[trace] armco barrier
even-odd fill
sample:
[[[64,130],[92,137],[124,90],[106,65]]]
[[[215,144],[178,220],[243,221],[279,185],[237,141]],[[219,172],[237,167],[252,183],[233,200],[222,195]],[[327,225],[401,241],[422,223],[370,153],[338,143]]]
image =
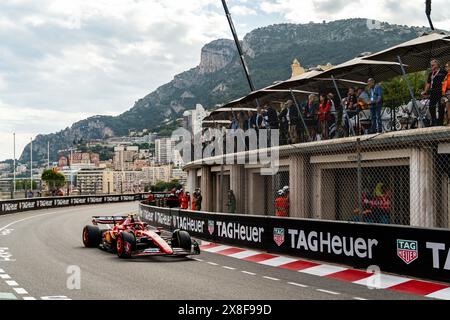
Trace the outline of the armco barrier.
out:
[[[160,208],[141,204],[140,211],[143,220],[154,226],[169,230],[183,229],[189,232],[195,237],[208,241],[264,250],[268,252],[293,255],[303,258],[348,265],[357,268],[377,267],[383,272],[389,272],[421,278],[450,282],[450,231],[437,229],[424,229],[410,227],[311,220],[242,215],[219,214],[187,211],[175,209]]]
[[[52,198],[40,198],[24,199],[0,201],[0,215],[10,214],[20,212],[35,210],[56,208],[73,206],[84,205],[101,204],[112,203],[127,202],[144,200],[146,198],[146,194],[130,194],[128,195],[113,195],[91,196],[56,197]]]

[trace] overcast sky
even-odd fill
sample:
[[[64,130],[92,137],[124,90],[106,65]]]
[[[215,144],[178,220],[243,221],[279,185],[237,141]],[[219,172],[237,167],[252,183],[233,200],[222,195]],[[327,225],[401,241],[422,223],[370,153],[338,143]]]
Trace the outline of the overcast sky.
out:
[[[1,0],[0,5],[0,160],[13,157],[12,131],[17,132],[17,157],[27,142],[38,134],[56,132],[86,117],[99,114],[117,115],[131,108],[135,101],[143,97],[181,72],[198,65],[202,46],[212,40],[219,38],[232,38],[219,0]],[[305,23],[356,17],[375,19],[392,23],[424,26],[428,24],[424,12],[424,0],[399,1],[395,0],[227,0],[241,38],[254,28],[282,22]],[[447,30],[450,23],[450,7],[447,0],[433,0],[433,18],[437,27]]]

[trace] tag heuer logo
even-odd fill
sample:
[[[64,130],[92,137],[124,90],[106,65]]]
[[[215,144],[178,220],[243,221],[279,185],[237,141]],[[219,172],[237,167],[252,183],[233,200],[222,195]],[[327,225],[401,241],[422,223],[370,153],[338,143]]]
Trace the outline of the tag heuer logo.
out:
[[[285,229],[281,228],[274,228],[274,233],[273,231],[274,236],[273,238],[275,242],[279,247],[284,243],[285,239]]]
[[[397,240],[397,255],[408,265],[418,259],[418,242],[416,241],[402,240]]]
[[[211,236],[212,234],[213,236],[213,234],[215,230],[215,222],[213,221],[208,221],[208,230]]]

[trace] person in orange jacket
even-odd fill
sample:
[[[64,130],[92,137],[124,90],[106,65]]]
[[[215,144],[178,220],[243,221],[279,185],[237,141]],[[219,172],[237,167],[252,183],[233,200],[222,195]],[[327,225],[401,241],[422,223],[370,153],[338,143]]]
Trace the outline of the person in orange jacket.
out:
[[[446,63],[445,68],[447,72],[447,75],[443,83],[442,90],[443,100],[444,100],[447,116],[446,114],[447,122],[447,126],[450,126],[450,61]]]
[[[275,204],[276,216],[279,217],[289,217],[289,201],[285,194],[283,190],[279,190],[278,192],[278,196],[275,200]]]
[[[186,210],[190,209],[189,208],[190,200],[190,194],[191,193],[187,192],[184,194],[183,195],[181,199],[181,209]]]

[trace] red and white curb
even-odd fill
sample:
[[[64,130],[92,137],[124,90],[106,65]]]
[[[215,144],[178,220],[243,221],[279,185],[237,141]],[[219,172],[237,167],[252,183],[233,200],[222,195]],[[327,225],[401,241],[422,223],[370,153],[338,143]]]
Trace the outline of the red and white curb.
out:
[[[201,246],[201,250],[207,252],[221,255],[241,260],[284,269],[302,273],[331,279],[343,281],[365,286],[372,289],[381,289],[403,293],[418,295],[436,299],[446,300],[450,300],[450,285],[420,280],[417,280],[404,277],[379,273],[376,274],[340,266],[330,265],[273,254],[261,252],[203,241]]]

